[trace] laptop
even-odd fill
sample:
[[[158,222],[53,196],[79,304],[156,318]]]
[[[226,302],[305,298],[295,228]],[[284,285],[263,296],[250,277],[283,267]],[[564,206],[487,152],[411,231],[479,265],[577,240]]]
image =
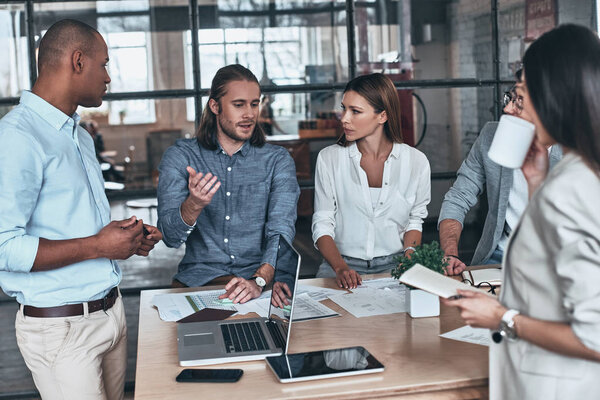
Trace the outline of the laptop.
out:
[[[279,245],[275,268],[274,283],[280,282],[287,284],[292,294],[290,301],[291,306],[289,310],[276,307],[269,303],[269,318],[247,318],[231,320],[212,321],[178,324],[178,349],[180,366],[193,366],[257,360],[263,359],[270,356],[283,354],[286,350],[289,342],[296,290],[301,260],[299,253],[281,236],[279,236]]]

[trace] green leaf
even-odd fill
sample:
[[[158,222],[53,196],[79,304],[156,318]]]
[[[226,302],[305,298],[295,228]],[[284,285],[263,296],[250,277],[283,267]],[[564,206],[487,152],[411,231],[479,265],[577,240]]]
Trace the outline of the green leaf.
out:
[[[392,276],[397,279],[405,272],[416,264],[420,264],[438,273],[444,273],[445,268],[448,264],[443,251],[436,240],[428,244],[423,244],[415,248],[415,250],[410,257],[404,256],[397,257],[396,260],[400,265],[391,271]]]

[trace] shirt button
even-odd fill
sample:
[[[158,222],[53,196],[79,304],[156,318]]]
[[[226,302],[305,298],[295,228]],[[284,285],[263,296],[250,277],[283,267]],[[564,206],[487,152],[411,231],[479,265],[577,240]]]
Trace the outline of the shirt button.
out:
[[[230,255],[231,260],[232,259],[235,259],[235,256],[234,255]]]
[[[378,203],[381,205],[384,203],[382,202]]]
[[[232,169],[233,168],[229,167],[228,166],[227,171],[231,171]]]
[[[230,220],[230,216],[225,216],[226,221],[227,220]]]
[[[385,185],[388,185],[388,182],[385,182]]]
[[[226,196],[230,196],[232,194],[230,192],[226,192]]]
[[[224,238],[224,242],[227,243],[228,243],[228,238]]]

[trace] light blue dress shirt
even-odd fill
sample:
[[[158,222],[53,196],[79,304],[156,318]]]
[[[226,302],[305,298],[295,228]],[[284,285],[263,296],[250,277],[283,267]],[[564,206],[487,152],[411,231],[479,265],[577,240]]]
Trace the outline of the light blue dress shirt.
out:
[[[103,258],[85,261],[49,271],[31,272],[38,248],[39,238],[58,240],[86,237],[94,235],[110,222],[110,209],[104,190],[102,174],[96,158],[92,138],[78,123],[80,118],[76,113],[70,117],[31,92],[26,91],[22,94],[20,104],[0,120],[0,286],[5,293],[16,298],[19,303],[39,307],[49,307],[98,299],[104,297],[110,289],[120,282],[121,272],[116,262]]]

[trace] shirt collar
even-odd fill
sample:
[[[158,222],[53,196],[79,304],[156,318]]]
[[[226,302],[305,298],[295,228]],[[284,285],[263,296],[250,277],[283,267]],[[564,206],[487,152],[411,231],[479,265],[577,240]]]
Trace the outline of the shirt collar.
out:
[[[35,111],[40,117],[51,125],[56,131],[60,131],[70,118],[74,120],[74,124],[77,125],[80,119],[79,115],[75,113],[70,117],[43,99],[30,91],[23,90],[20,100],[20,103]]]
[[[360,151],[358,150],[356,142],[352,142],[348,147],[348,153],[351,158],[358,157],[362,156],[361,155]],[[397,159],[400,157],[402,146],[400,143],[393,143],[393,147],[391,152],[390,155]]]
[[[245,157],[248,153],[250,149],[250,144],[248,140],[244,142],[244,143],[234,154],[240,153],[241,155]],[[219,154],[220,153],[227,154],[223,149],[219,142],[217,140],[217,148],[216,152]]]
[[[391,152],[390,155],[397,159],[400,157],[402,146],[400,143],[393,143],[393,147]]]
[[[360,157],[361,155],[360,151],[358,150],[356,142],[354,140],[348,147],[348,154],[351,158]]]

